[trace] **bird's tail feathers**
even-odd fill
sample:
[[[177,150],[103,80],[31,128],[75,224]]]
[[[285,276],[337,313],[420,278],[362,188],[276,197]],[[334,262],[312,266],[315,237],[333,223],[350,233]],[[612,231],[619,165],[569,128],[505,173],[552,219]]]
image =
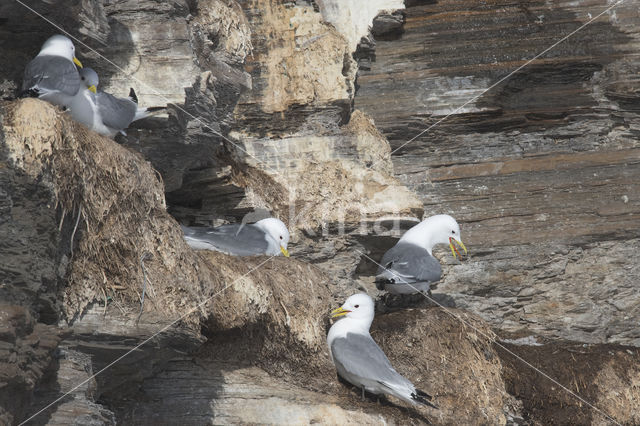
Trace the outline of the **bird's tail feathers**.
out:
[[[132,88],[130,88],[129,97],[134,103],[138,104],[138,98],[136,94],[134,89]]]
[[[166,107],[145,107],[147,108],[138,107],[136,113],[132,122],[135,121],[145,118],[153,114],[154,113],[166,110]]]
[[[377,382],[388,389],[390,394],[399,398],[407,402],[429,406],[438,410],[437,406],[430,402],[432,396],[422,391],[415,388],[410,382],[403,378],[405,383],[392,384],[382,381]]]
[[[140,119],[145,118],[153,114],[161,111],[165,111],[168,107],[148,107],[144,108],[138,108],[135,115],[134,119],[131,121],[135,121]]]
[[[156,107],[148,107],[144,108],[142,107],[138,107],[135,115],[133,121],[139,120],[147,117],[151,114],[160,111],[166,110],[167,106],[158,106]],[[134,89],[130,87],[129,98],[137,105],[139,101],[136,93]]]
[[[436,409],[440,408],[434,404],[430,402],[432,400],[432,396],[418,389],[416,389],[414,393],[411,394],[412,400],[423,405],[426,405]]]
[[[165,106],[157,106],[155,107],[147,107],[146,110],[148,113],[152,113],[165,110],[168,108]]]

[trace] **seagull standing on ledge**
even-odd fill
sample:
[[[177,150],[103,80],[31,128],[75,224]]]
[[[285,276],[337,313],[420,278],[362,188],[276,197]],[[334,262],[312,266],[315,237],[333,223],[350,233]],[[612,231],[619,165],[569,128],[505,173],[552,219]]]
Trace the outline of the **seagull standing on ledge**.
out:
[[[466,255],[467,250],[461,240],[459,226],[455,219],[448,215],[436,215],[428,218],[408,230],[400,239],[397,244],[385,253],[380,263],[375,280],[377,288],[395,294],[410,294],[429,291],[431,284],[440,280],[442,273],[442,269],[440,263],[432,254],[433,247],[438,244],[448,244],[454,257],[462,257],[455,245],[463,249]]]
[[[360,293],[350,296],[341,307],[332,311],[332,318],[344,317],[333,325],[329,331],[327,338],[330,353],[338,374],[348,382],[362,389],[363,395],[365,391],[375,394],[389,394],[414,405],[420,404],[438,408],[430,402],[433,398],[426,393],[417,389],[408,379],[397,373],[384,353],[370,335],[369,330],[374,317],[374,302],[368,295]]]
[[[22,90],[19,97],[36,97],[62,107],[69,108],[73,98],[78,92],[80,88],[80,77],[76,65],[82,69],[82,65],[75,55],[75,47],[70,39],[62,35],[55,35],[46,40],[37,56],[27,65],[24,72]]]

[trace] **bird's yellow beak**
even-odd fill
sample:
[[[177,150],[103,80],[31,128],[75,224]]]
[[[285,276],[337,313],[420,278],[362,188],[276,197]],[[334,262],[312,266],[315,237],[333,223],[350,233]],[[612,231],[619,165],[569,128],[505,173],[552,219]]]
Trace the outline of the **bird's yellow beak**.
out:
[[[280,246],[280,249],[282,253],[285,257],[290,257],[290,255],[287,249],[282,246]]]
[[[91,85],[93,86],[89,86],[88,89],[95,94],[96,92],[97,94],[97,89],[95,85]]]
[[[336,318],[345,315],[351,311],[345,309],[341,307],[338,308],[331,311],[331,318]]]
[[[455,246],[454,243],[455,243],[459,246],[464,250],[465,255],[467,254],[467,250],[464,244],[460,241],[450,236],[449,240],[450,244],[449,244],[453,257],[455,258],[460,257],[458,258],[462,259],[462,256]]]
[[[78,67],[83,68],[83,66],[81,62],[75,57],[73,57],[73,61]]]

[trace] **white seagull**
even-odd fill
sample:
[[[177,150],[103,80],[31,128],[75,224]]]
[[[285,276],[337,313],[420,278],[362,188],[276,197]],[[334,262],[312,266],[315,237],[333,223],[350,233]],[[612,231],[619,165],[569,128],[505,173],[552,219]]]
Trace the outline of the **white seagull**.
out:
[[[265,218],[253,224],[230,224],[217,227],[190,227],[182,225],[185,240],[192,248],[218,251],[235,256],[271,255],[276,256],[281,254],[289,258],[287,247],[290,237],[289,231],[283,222],[275,218]]]
[[[154,111],[165,109],[165,107],[158,107],[144,108],[138,106],[135,92],[131,89],[129,98],[119,98],[98,89],[99,83],[99,77],[93,69],[87,67],[80,70],[81,90],[74,98],[70,108],[72,117],[98,133],[112,138],[119,133],[125,134],[124,130],[134,121],[147,117]]]
[[[53,104],[68,108],[73,98],[78,92],[80,88],[80,77],[76,65],[82,68],[82,64],[75,56],[75,47],[70,39],[62,35],[55,35],[46,40],[37,56],[26,66],[24,73],[21,97],[28,96],[40,98]]]
[[[460,227],[454,218],[448,215],[436,215],[428,218],[408,230],[392,248],[385,253],[380,263],[375,280],[377,288],[396,294],[410,294],[429,291],[431,284],[440,280],[442,273],[442,269],[440,263],[432,254],[433,247],[438,244],[448,244],[454,257],[462,257],[455,245],[461,247],[466,254],[467,250],[461,240],[460,233]]]
[[[333,325],[329,331],[327,338],[330,353],[338,374],[348,382],[362,389],[363,395],[365,391],[375,394],[385,394],[392,395],[411,404],[420,404],[438,408],[430,402],[433,398],[426,393],[417,389],[410,381],[398,373],[392,366],[389,360],[381,349],[371,337],[369,330],[374,317],[374,302],[368,295],[360,293],[350,296],[341,307],[332,311],[332,318],[344,317]]]

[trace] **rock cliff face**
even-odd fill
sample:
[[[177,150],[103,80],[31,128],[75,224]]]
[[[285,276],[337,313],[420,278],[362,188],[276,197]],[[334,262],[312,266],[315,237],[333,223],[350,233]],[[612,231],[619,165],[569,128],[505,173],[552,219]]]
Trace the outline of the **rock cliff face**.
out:
[[[636,345],[640,343],[637,325],[640,306],[637,290],[640,198],[638,175],[637,57],[627,55],[637,49],[640,41],[638,9],[629,4],[621,4],[503,82],[494,84],[527,61],[604,10],[607,5],[599,3],[529,2],[520,4],[460,2],[441,2],[407,8],[402,38],[376,41],[375,58],[369,70],[360,70],[355,106],[371,115],[392,146],[395,174],[422,199],[427,214],[447,211],[464,222],[463,233],[472,248],[473,261],[453,267],[439,290],[456,306],[473,310],[503,330],[516,332],[523,330],[585,342],[619,342]],[[381,94],[387,94],[388,102],[379,102]]]
[[[640,15],[634,4],[623,2],[592,23],[580,28],[612,4],[604,2],[477,2],[373,0],[366,2],[326,0],[289,2],[269,0],[77,1],[35,1],[0,4],[0,51],[5,59],[0,74],[0,200],[0,317],[0,423],[18,423],[37,413],[34,424],[67,424],[74,419],[93,424],[313,423],[561,424],[639,423],[640,297],[638,291],[640,230],[638,58]],[[13,100],[24,66],[46,38],[58,31],[37,14],[71,31],[81,60],[99,72],[103,89],[123,96],[134,86],[142,105],[168,105],[168,113],[138,122],[115,142],[92,133],[52,106],[36,100]],[[338,382],[326,349],[327,312],[357,290],[378,298],[379,312],[371,332],[399,371],[435,397],[439,410],[403,406],[397,401],[360,400],[360,392]],[[458,219],[471,258],[458,264],[443,250],[436,250],[446,275],[432,295],[446,310],[421,301],[384,299],[372,284],[375,264],[401,233],[425,215],[448,212]],[[260,257],[241,260],[217,253],[195,252],[185,245],[178,223],[213,224],[237,221],[260,207],[285,220],[292,232],[292,259]],[[548,53],[501,81],[530,58],[575,31]],[[566,387],[547,380],[531,367],[537,367]],[[598,409],[589,409],[569,391],[577,393]]]

